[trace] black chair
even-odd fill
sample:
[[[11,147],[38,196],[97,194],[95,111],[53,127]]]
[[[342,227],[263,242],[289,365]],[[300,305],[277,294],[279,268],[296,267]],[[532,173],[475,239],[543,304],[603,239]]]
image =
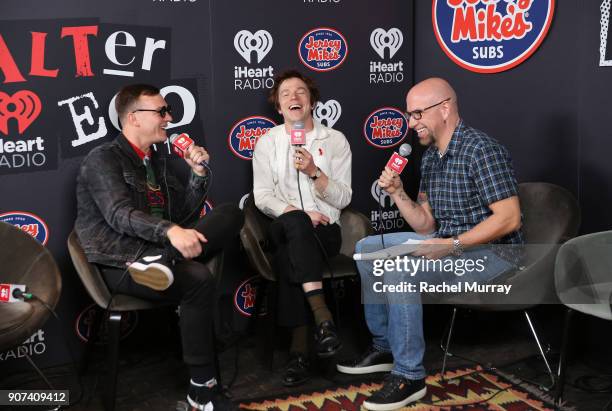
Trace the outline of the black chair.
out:
[[[171,304],[160,302],[153,302],[127,295],[117,294],[113,296],[103,279],[102,275],[96,265],[89,263],[76,234],[73,230],[67,240],[68,249],[75,268],[81,280],[89,295],[100,308],[104,310],[108,309],[108,314],[106,318],[108,333],[108,352],[107,356],[108,372],[106,379],[106,386],[103,400],[105,409],[111,411],[115,409],[115,403],[118,367],[120,332],[120,325],[124,313],[129,311],[154,309]],[[222,264],[222,256],[218,255],[210,260],[207,265],[213,274],[220,272]],[[87,364],[89,355],[95,339],[94,335],[89,340],[87,354],[83,362],[85,367]],[[100,319],[97,315],[92,328],[96,332],[99,328]]]
[[[244,203],[245,222],[240,234],[242,243],[251,265],[257,273],[266,280],[264,293],[267,298],[268,315],[264,330],[264,339],[263,344],[265,361],[271,369],[273,355],[274,340],[276,325],[275,313],[276,309],[276,289],[275,284],[277,276],[272,265],[272,252],[267,240],[267,228],[271,220],[256,207],[252,192]],[[353,277],[358,275],[356,267],[352,257],[354,252],[356,242],[374,232],[370,222],[363,214],[349,208],[344,208],[341,213],[340,220],[342,243],[340,253],[336,256],[330,258],[329,262],[332,272],[326,267],[323,274],[324,279],[332,278],[337,279]]]
[[[580,236],[570,240],[560,247],[555,264],[555,283],[558,297],[567,308],[563,333],[558,373],[558,383],[555,395],[555,404],[560,405],[564,389],[567,358],[567,348],[569,342],[571,319],[575,310],[576,311],[606,320],[612,321],[612,230]]]
[[[56,306],[60,297],[62,286],[61,274],[51,253],[40,243],[30,235],[8,223],[0,222],[0,274],[2,283],[23,284],[27,286],[26,292],[31,293],[37,297],[36,299],[11,303],[0,304],[0,352],[13,348],[23,342],[44,325],[50,314],[46,304],[53,310]]]
[[[454,305],[448,330],[440,345],[444,353],[442,374],[444,374],[447,358],[454,355],[449,350],[458,307],[486,311],[522,311],[525,317],[545,364],[551,380],[550,386],[543,388],[550,389],[555,383],[555,377],[528,310],[537,305],[547,303],[558,303],[554,286],[554,263],[559,245],[577,234],[580,220],[579,206],[572,194],[563,188],[549,183],[534,182],[519,184],[519,196],[523,220],[523,231],[526,243],[526,264],[524,268],[504,276],[501,281],[496,280],[495,283],[508,284],[512,285],[512,297],[496,302],[500,297],[494,296],[487,298],[473,294],[458,296],[447,301]]]

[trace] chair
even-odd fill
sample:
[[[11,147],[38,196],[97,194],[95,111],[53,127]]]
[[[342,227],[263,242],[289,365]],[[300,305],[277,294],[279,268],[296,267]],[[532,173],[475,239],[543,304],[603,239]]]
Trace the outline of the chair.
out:
[[[606,320],[612,320],[612,252],[612,230],[580,236],[572,239],[562,245],[557,255],[555,266],[555,284],[558,297],[567,308],[562,336],[561,352],[558,371],[558,382],[555,394],[555,404],[560,404],[564,388],[567,358],[567,350],[571,320],[574,310]]]
[[[1,283],[22,284],[27,286],[26,292],[31,293],[37,297],[36,299],[11,303],[0,303],[0,352],[10,349],[20,344],[28,338],[45,323],[51,312],[41,301],[48,305],[53,310],[57,304],[61,294],[62,284],[60,272],[52,255],[45,247],[30,235],[10,224],[0,221],[0,267]]]
[[[555,292],[553,272],[555,258],[559,245],[577,234],[580,218],[579,206],[572,194],[563,188],[549,183],[532,182],[519,184],[519,197],[523,219],[523,231],[526,243],[526,264],[524,268],[505,275],[500,279],[496,279],[495,283],[511,284],[514,297],[503,301],[494,301],[500,297],[481,298],[474,294],[458,296],[456,299],[450,298],[448,302],[454,304],[445,344],[441,342],[441,347],[444,352],[442,374],[444,374],[447,358],[453,356],[449,351],[455,319],[458,307],[487,311],[519,311],[523,312],[548,371],[552,384],[544,388],[549,389],[555,384],[555,378],[528,311],[532,307],[541,304],[558,302]]]
[[[267,302],[270,313],[265,329],[264,358],[271,368],[273,351],[273,337],[275,333],[275,316],[276,302],[275,298],[276,290],[274,286],[277,276],[272,266],[272,251],[267,239],[267,227],[271,220],[256,207],[252,192],[245,202],[243,211],[245,216],[245,221],[240,235],[242,243],[251,265],[257,273],[267,281],[266,288]],[[340,220],[342,243],[340,253],[329,259],[329,264],[332,270],[334,279],[353,277],[358,274],[352,257],[354,252],[356,242],[374,232],[370,222],[363,214],[349,208],[344,208],[341,213]],[[332,274],[326,266],[323,275],[324,279],[332,278]]]
[[[87,258],[76,234],[73,229],[67,240],[68,249],[74,266],[87,292],[97,305],[104,310],[108,310],[107,322],[108,334],[108,364],[109,368],[106,380],[106,390],[103,400],[105,409],[111,411],[115,408],[116,387],[117,381],[119,352],[120,326],[123,314],[128,311],[153,309],[170,304],[161,302],[153,302],[131,296],[119,294],[112,295],[105,282],[97,266],[88,262]],[[217,273],[222,263],[222,257],[215,257],[206,264],[212,273]],[[99,327],[99,317],[94,320],[92,329],[97,331]],[[88,352],[92,349],[94,337],[93,335],[88,342]],[[88,353],[84,361],[86,366]]]

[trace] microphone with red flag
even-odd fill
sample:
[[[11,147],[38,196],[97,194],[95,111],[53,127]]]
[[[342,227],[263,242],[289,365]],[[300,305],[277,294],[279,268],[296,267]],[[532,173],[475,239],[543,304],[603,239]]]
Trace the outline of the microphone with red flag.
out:
[[[26,290],[26,286],[18,284],[0,284],[0,303],[5,302],[14,302],[23,301],[23,294]]]
[[[398,174],[401,174],[408,162],[407,158],[411,154],[412,148],[409,144],[405,143],[400,146],[399,150],[399,154],[396,152],[393,153],[388,162],[388,163],[385,165]]]
[[[306,144],[306,136],[304,123],[301,121],[296,121],[293,125],[291,132],[291,146],[302,146]]]
[[[184,158],[187,151],[194,143],[194,142],[187,133],[180,133],[182,134],[173,133],[169,138],[173,150],[179,157]],[[211,169],[206,161],[202,161],[200,164],[208,170]]]

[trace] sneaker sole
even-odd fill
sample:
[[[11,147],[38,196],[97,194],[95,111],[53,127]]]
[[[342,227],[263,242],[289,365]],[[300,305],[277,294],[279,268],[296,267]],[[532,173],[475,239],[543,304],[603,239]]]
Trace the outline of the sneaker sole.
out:
[[[367,409],[373,411],[389,411],[398,409],[403,407],[412,402],[414,402],[422,398],[426,395],[427,391],[426,386],[424,388],[416,392],[407,398],[401,401],[393,403],[380,404],[374,403],[369,403],[367,400],[363,402],[363,406]]]
[[[128,269],[133,280],[135,282],[158,291],[167,290],[173,282],[173,275],[167,267],[158,263],[144,264],[136,262],[131,264]]]
[[[351,374],[355,375],[360,374],[366,374],[380,372],[387,372],[391,371],[393,367],[393,363],[385,363],[383,364],[379,364],[370,366],[362,367],[355,367],[343,366],[339,364],[336,367],[338,371],[347,374]]]

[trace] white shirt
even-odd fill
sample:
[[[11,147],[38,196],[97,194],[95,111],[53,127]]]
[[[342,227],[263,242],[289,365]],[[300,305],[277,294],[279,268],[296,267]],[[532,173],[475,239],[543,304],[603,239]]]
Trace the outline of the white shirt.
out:
[[[328,176],[328,184],[324,192],[319,192],[315,187],[314,181],[304,174],[300,172],[300,184],[305,211],[316,210],[330,218],[330,224],[339,222],[340,211],[350,203],[352,195],[351,182],[351,163],[352,155],[348,142],[343,134],[314,121],[314,129],[307,133],[305,148],[311,153],[315,164]],[[301,209],[296,173],[293,163],[293,148],[290,144],[290,137],[283,124],[273,128],[259,139],[253,153],[254,197],[256,206],[268,216],[275,218],[282,214],[289,205]]]

